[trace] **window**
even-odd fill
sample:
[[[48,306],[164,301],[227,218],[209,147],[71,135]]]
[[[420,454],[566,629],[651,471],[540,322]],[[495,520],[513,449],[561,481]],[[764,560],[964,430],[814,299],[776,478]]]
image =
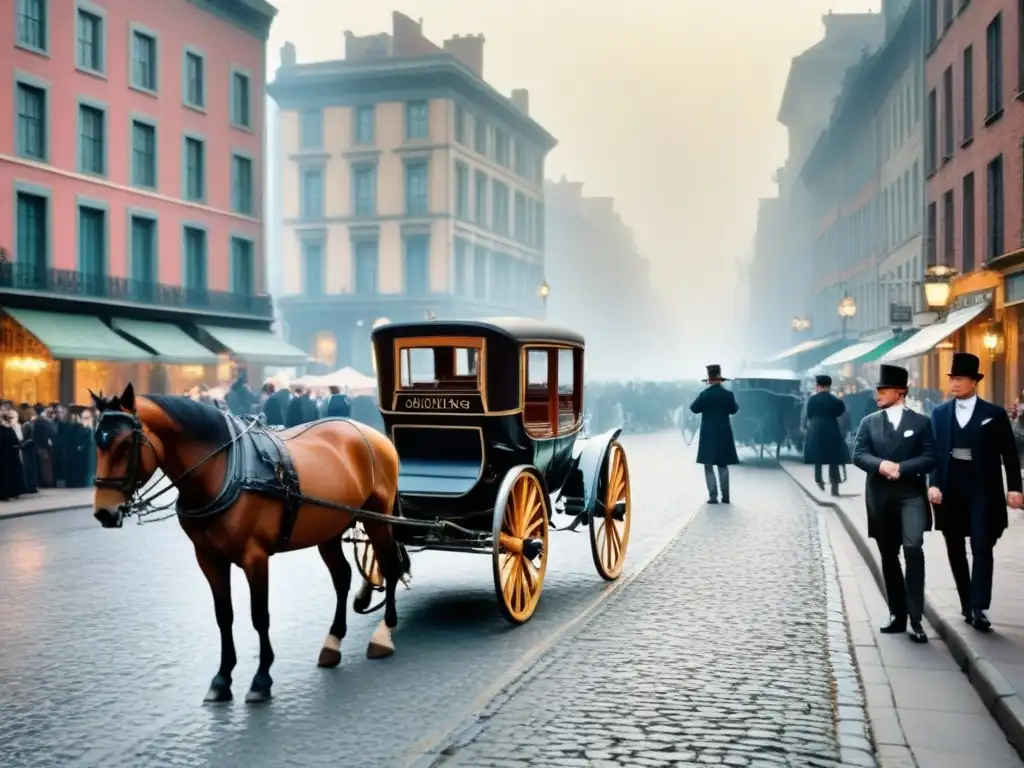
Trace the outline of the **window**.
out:
[[[301,114],[301,146],[303,149],[322,148],[323,144],[323,112],[319,109],[304,110]]]
[[[1003,157],[999,155],[988,164],[987,171],[987,220],[986,224],[987,240],[986,259],[990,260],[1004,254],[1004,232],[1005,210]]]
[[[455,240],[455,261],[454,265],[455,281],[454,290],[457,296],[469,296],[469,273],[470,263],[469,258],[470,244],[466,241],[457,237]]]
[[[953,190],[949,190],[943,194],[942,202],[943,210],[942,214],[943,218],[942,224],[943,228],[943,263],[951,266],[956,264],[955,250],[954,201]]]
[[[231,237],[231,287],[233,292],[246,295],[253,295],[255,291],[254,258],[254,246],[251,241],[239,238]]]
[[[100,175],[105,174],[106,168],[105,145],[105,114],[102,109],[82,104],[79,108],[79,171]]]
[[[325,273],[323,241],[304,241],[303,246],[303,293],[307,296],[320,296],[324,294]]]
[[[205,62],[203,57],[198,53],[191,51],[185,51],[185,87],[184,100],[186,105],[200,109],[205,108]]]
[[[428,209],[427,165],[424,161],[406,164],[406,215],[427,215]]]
[[[474,128],[474,147],[475,151],[482,155],[488,155],[488,126],[482,118],[476,116]]]
[[[154,125],[134,119],[132,125],[132,185],[153,189],[157,184],[156,133],[156,129]]]
[[[926,46],[929,48],[938,40],[938,9],[937,4],[938,0],[926,0],[924,9],[925,17]]]
[[[103,17],[79,7],[77,15],[77,67],[99,73],[104,72],[103,41]]]
[[[460,346],[449,343],[442,343],[431,347],[409,346],[399,342],[399,388],[404,390],[413,389],[469,393],[480,391],[480,361],[482,346],[480,340],[467,338],[458,342]]]
[[[185,268],[185,280],[189,300],[193,302],[201,298],[207,289],[207,242],[205,230],[192,227],[184,227]]]
[[[356,241],[355,246],[355,290],[357,294],[368,295],[376,294],[378,289],[378,243],[374,241]]]
[[[952,25],[954,18],[954,0],[943,0],[943,8],[944,28],[948,29]]]
[[[976,213],[975,198],[975,179],[974,174],[970,173],[963,178],[962,191],[962,243],[961,248],[962,262],[961,273],[966,274],[974,270],[975,264],[975,217]]]
[[[496,128],[494,132],[495,154],[495,159],[497,163],[505,167],[509,167],[509,139],[505,132]]]
[[[930,266],[938,264],[937,255],[937,213],[936,204],[933,202],[928,205],[927,211],[926,252],[927,265]]]
[[[425,101],[411,101],[406,103],[406,139],[423,139],[427,138],[429,133],[428,120],[428,103]]]
[[[545,210],[543,201],[536,201],[535,206],[535,217],[534,221],[535,235],[534,246],[543,251],[545,238],[545,227],[544,218]]]
[[[44,279],[49,265],[49,242],[48,201],[46,197],[19,191],[17,195],[17,222],[16,259],[18,263],[26,266],[29,273],[33,279]]]
[[[974,92],[973,83],[973,46],[968,46],[964,49],[962,63],[962,121],[963,125],[962,136],[962,141],[967,143],[973,136],[973,96]]]
[[[17,0],[17,44],[23,46],[44,52],[48,49],[47,31],[46,4],[45,0]]]
[[[526,351],[526,391],[524,395],[524,421],[531,436],[550,436],[552,430],[548,385],[550,364],[558,365],[552,350],[531,348]]]
[[[253,201],[253,182],[252,159],[234,154],[232,158],[232,198],[234,212],[247,215],[252,215],[254,206]]]
[[[937,169],[938,137],[937,112],[937,95],[934,89],[929,92],[927,99],[927,124],[926,147],[926,168],[929,175]]]
[[[481,171],[475,171],[475,223],[482,227],[486,227],[488,222],[487,209],[488,198],[487,193],[488,178],[485,172]]]
[[[251,127],[250,82],[248,75],[235,71],[232,75],[232,94],[231,117],[232,124],[239,127],[247,128]]]
[[[355,113],[355,143],[362,144],[373,144],[375,131],[375,110],[373,106],[361,106],[356,108]]]
[[[988,27],[986,33],[986,54],[987,76],[986,90],[987,96],[987,120],[993,120],[1003,108],[1003,66],[1001,13],[996,15]]]
[[[492,229],[499,234],[508,235],[509,203],[509,195],[508,188],[505,184],[493,180],[492,187],[493,213],[492,218]]]
[[[464,108],[458,103],[455,104],[454,133],[455,141],[464,145],[466,144],[466,116]]]
[[[942,84],[943,92],[943,161],[953,156],[954,146],[954,108],[953,85],[953,70],[951,65],[944,71]]]
[[[515,219],[514,224],[515,238],[521,242],[525,242],[528,237],[527,200],[524,194],[520,192],[516,192],[514,196],[514,213]]]
[[[149,91],[157,91],[157,39],[152,35],[135,29],[132,34],[132,60],[131,85],[136,88]]]
[[[106,214],[104,210],[83,206],[79,207],[79,256],[78,261],[83,287],[87,295],[98,296],[103,295],[106,269]]]
[[[573,428],[578,420],[579,415],[575,390],[575,356],[573,350],[567,349],[558,349],[557,355],[558,424],[560,431]]]
[[[158,282],[157,275],[157,254],[156,221],[150,218],[139,216],[132,216],[130,224],[130,241],[131,255],[130,272],[133,285],[132,287],[137,299],[152,300],[151,287]]]
[[[358,216],[373,216],[376,212],[376,166],[357,166],[353,168],[354,200],[354,213]]]
[[[421,295],[429,292],[429,246],[428,237],[424,235],[405,237],[404,242],[404,292],[413,295]]]
[[[456,183],[455,196],[455,214],[457,218],[464,220],[469,220],[469,170],[467,166],[461,163],[456,163],[455,168]]]
[[[185,196],[187,200],[196,201],[203,201],[205,197],[205,145],[202,139],[191,137],[186,137],[185,142]]]
[[[315,219],[322,218],[324,213],[323,202],[323,170],[307,168],[301,171],[301,187],[300,214],[303,219]]]
[[[42,88],[19,82],[17,86],[17,96],[18,154],[23,157],[42,161],[46,161],[48,140],[47,131],[47,94]]]

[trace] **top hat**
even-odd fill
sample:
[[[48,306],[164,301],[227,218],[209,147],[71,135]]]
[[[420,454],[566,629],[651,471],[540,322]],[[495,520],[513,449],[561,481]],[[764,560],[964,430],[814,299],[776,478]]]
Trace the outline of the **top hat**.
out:
[[[704,382],[713,381],[724,381],[729,380],[721,375],[721,365],[706,365],[707,377],[703,380]]]
[[[831,387],[833,382],[832,377],[828,375],[823,374],[815,376],[815,382],[816,386],[823,387]]]
[[[907,389],[909,382],[909,375],[907,369],[897,366],[881,364],[880,367],[880,373],[879,380],[876,384],[876,388],[886,388]]]
[[[983,379],[984,375],[979,372],[980,368],[980,359],[976,356],[972,354],[963,352],[958,352],[953,355],[951,368],[948,374],[951,377],[965,377],[970,378],[977,382]]]

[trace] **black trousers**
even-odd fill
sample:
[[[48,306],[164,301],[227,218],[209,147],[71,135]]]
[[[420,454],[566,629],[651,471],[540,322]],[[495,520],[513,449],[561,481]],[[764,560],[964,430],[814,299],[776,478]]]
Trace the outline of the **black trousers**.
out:
[[[996,542],[988,534],[982,521],[973,519],[974,514],[985,514],[981,511],[974,513],[970,501],[972,478],[969,462],[950,460],[949,480],[943,503],[949,522],[943,531],[949,564],[952,572],[963,612],[968,615],[974,610],[986,610],[990,609],[993,580],[994,564],[993,548]],[[973,567],[967,564],[966,538],[970,538]]]
[[[718,484],[716,481],[714,465],[705,464],[704,468],[706,484],[710,500],[718,500]],[[729,469],[727,465],[718,466],[718,479],[720,480],[722,497],[723,501],[728,501],[730,497],[730,486]]]
[[[830,464],[828,467],[829,483],[833,489],[837,488],[841,481],[840,468],[838,464]],[[816,464],[814,468],[814,475],[815,483],[820,486],[824,485],[822,469],[824,465]]]
[[[887,531],[886,535],[877,539],[881,559],[883,576],[890,613],[897,618],[908,618],[915,623],[920,623],[923,614],[925,579],[925,561],[923,549],[923,542],[928,512],[924,496],[914,495],[890,500],[890,509],[885,510],[885,515],[898,515],[900,523],[897,531]],[[905,577],[898,557],[902,547],[906,567]]]

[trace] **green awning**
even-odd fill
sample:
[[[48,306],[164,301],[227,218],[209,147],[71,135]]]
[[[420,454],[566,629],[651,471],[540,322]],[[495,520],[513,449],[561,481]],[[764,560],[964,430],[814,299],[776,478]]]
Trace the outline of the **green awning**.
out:
[[[4,308],[5,312],[47,347],[54,359],[65,360],[85,360],[115,362],[151,362],[153,357],[149,352],[129,342],[106,325],[98,317],[45,311]]]
[[[910,338],[918,332],[916,329],[895,335],[887,341],[851,362],[855,362],[859,364],[874,362],[878,361],[890,351]]]
[[[220,326],[199,325],[200,329],[208,334],[218,343],[224,347],[232,357],[248,363],[287,366],[297,366],[309,362],[310,355],[285,341],[269,331],[233,328]]]
[[[219,359],[217,354],[206,348],[190,337],[179,327],[173,324],[120,318],[115,318],[112,322],[113,328],[134,342],[153,351],[157,361],[166,363],[199,365],[217,364]]]

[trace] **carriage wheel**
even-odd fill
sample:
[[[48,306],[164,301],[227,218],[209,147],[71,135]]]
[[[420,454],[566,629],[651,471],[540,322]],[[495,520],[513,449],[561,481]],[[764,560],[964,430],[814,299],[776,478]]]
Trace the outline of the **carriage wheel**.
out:
[[[540,598],[547,565],[549,532],[550,500],[534,470],[528,467],[520,467],[509,472],[500,487],[494,512],[492,559],[494,582],[500,608],[506,619],[514,624],[522,624],[531,618]]]
[[[377,590],[383,589],[384,581],[374,549],[361,523],[357,522],[350,533],[353,543],[353,555],[357,569],[364,580]]]
[[[593,559],[597,571],[605,580],[612,581],[618,578],[622,572],[629,541],[631,522],[631,494],[629,472],[625,451],[619,442],[615,441],[610,443],[606,459],[606,471],[598,490],[604,510],[595,510],[590,519],[590,540]]]

